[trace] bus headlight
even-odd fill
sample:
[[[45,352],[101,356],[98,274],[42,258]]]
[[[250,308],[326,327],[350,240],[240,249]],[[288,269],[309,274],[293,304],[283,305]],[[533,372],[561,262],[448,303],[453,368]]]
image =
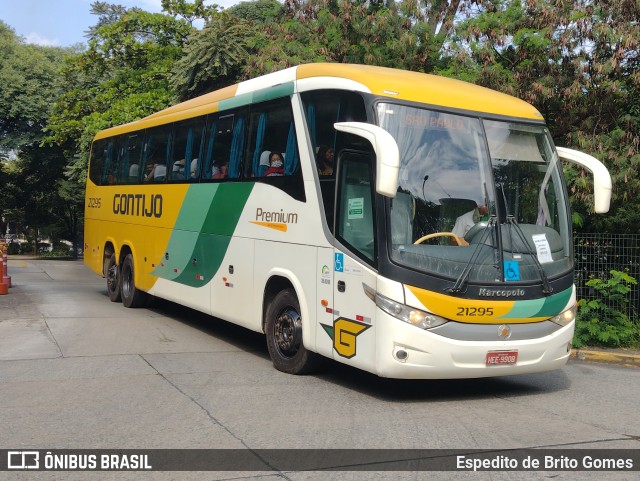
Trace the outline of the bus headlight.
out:
[[[406,305],[396,302],[377,293],[367,286],[363,284],[364,289],[368,297],[370,297],[380,309],[394,317],[422,329],[431,329],[446,323],[446,319]]]
[[[553,322],[561,326],[565,326],[574,321],[576,317],[577,309],[577,305],[574,304],[572,307],[566,310],[550,319]]]

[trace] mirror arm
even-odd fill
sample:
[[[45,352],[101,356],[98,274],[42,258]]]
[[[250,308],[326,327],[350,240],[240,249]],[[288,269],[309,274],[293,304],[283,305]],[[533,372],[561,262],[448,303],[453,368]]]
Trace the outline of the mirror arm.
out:
[[[585,153],[572,149],[561,147],[556,147],[559,157],[563,160],[571,162],[580,166],[588,170],[593,174],[594,188],[594,209],[596,213],[605,213],[609,210],[612,188],[612,183],[610,175],[604,164],[594,157]]]
[[[367,140],[372,146],[376,155],[376,192],[390,198],[394,198],[396,194],[398,186],[398,176],[400,164],[399,155],[399,150],[395,139],[385,130],[375,125],[366,123],[356,122],[342,122],[333,124],[336,130],[358,136]]]

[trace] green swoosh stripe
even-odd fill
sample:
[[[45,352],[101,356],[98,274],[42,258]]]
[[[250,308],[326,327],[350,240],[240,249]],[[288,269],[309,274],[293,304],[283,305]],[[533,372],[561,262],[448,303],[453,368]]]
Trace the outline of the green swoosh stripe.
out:
[[[568,303],[572,293],[572,287],[556,294],[542,299],[524,300],[516,301],[512,309],[500,318],[507,318],[511,319],[518,318],[545,317],[552,317],[560,313]]]
[[[566,306],[571,296],[572,292],[572,287],[559,293],[546,298],[544,303],[541,309],[536,313],[535,317],[551,317],[556,315],[560,313]]]
[[[200,287],[209,282],[218,270],[225,255],[241,214],[254,185],[253,183],[227,183],[190,186],[185,198],[166,249],[170,257],[163,265],[157,267],[152,273],[156,276],[194,287]]]
[[[525,318],[535,317],[536,313],[539,312],[543,305],[544,305],[545,299],[533,299],[529,300],[516,300],[511,310],[500,318],[508,318],[512,319]]]
[[[294,82],[289,82],[259,90],[238,95],[231,98],[219,101],[218,108],[220,112],[234,108],[283,97],[292,95],[294,91]]]

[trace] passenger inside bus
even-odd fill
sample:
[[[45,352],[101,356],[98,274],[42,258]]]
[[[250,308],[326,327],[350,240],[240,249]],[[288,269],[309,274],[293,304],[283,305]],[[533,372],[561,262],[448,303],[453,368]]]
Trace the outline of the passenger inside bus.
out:
[[[211,178],[214,179],[223,179],[227,177],[229,162],[227,161],[225,162],[220,164],[216,162],[213,166],[212,169],[212,174]]]
[[[144,179],[145,182],[161,182],[165,180],[166,176],[166,166],[161,164],[146,165],[147,173]]]
[[[316,157],[316,161],[319,175],[324,176],[329,176],[333,175],[334,169],[334,149],[325,145],[321,145],[318,149]]]
[[[180,159],[174,163],[172,170],[172,174],[171,179],[174,180],[183,180],[186,178],[185,175],[185,159]]]
[[[284,164],[282,154],[274,151],[269,156],[269,167],[263,175],[267,177],[280,176],[284,176]]]

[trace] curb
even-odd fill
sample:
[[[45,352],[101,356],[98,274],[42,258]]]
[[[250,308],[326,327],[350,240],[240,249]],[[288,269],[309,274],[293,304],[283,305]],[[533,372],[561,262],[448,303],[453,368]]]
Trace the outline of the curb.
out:
[[[640,354],[632,352],[616,351],[608,351],[589,349],[571,349],[570,359],[581,361],[605,363],[616,364],[631,367],[640,367]]]

